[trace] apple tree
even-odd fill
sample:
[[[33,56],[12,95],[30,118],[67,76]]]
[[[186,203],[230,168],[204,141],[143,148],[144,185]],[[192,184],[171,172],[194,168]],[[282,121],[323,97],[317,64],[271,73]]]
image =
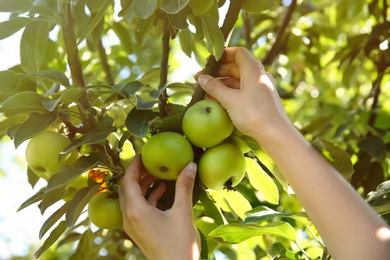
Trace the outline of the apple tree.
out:
[[[201,88],[193,88],[193,75],[201,69],[213,76],[226,46],[244,46],[253,53],[273,76],[289,117],[297,128],[337,169],[380,215],[389,220],[390,89],[389,7],[386,0],[288,1],[260,0],[42,0],[0,0],[0,12],[9,13],[9,19],[0,23],[0,41],[23,29],[20,41],[20,64],[0,72],[0,133],[3,141],[13,142],[16,148],[48,131],[60,133],[69,143],[59,148],[59,143],[48,138],[37,142],[39,152],[61,150],[52,159],[44,161],[37,151],[30,155],[30,161],[41,163],[36,167],[46,173],[41,176],[30,164],[26,171],[26,180],[36,192],[21,205],[19,210],[36,206],[42,214],[49,208],[56,207],[55,211],[44,223],[38,235],[42,242],[34,257],[42,257],[54,248],[69,248],[67,259],[131,258],[143,259],[142,254],[120,227],[95,224],[113,221],[120,223],[118,214],[106,209],[117,203],[117,191],[129,161],[154,134],[161,132],[182,132],[182,119],[186,109],[206,97]],[[269,157],[254,140],[234,131],[230,142],[240,148],[245,158],[245,176],[233,190],[208,190],[197,178],[194,190],[194,217],[202,239],[202,259],[213,259],[222,255],[229,259],[331,259],[327,249],[287,182]],[[175,181],[165,181],[168,189],[157,206],[164,211],[172,205]],[[48,175],[47,165],[56,165],[72,153],[78,157],[61,165]],[[88,204],[94,205],[95,213],[110,212],[111,216],[88,213]],[[196,162],[204,150],[194,148]],[[186,77],[176,81],[178,71]],[[44,185],[36,190],[37,183],[42,181]]]

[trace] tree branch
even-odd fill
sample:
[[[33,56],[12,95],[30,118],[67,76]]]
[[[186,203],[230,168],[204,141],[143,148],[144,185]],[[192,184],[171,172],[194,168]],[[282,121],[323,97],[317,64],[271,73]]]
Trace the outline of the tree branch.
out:
[[[239,14],[242,6],[243,0],[235,0],[230,2],[230,4],[223,24],[221,30],[224,36],[224,46],[227,47],[231,34],[238,19]],[[204,70],[204,74],[215,76],[218,70],[219,66],[219,61],[217,61],[213,55],[211,55],[206,65]],[[204,98],[206,94],[204,90],[200,87],[196,88],[196,89],[188,106],[189,107],[196,103]]]
[[[72,81],[72,85],[75,87],[80,87],[82,88],[86,86],[85,79],[84,80],[83,70],[80,59],[74,30],[73,23],[72,11],[71,6],[71,0],[66,3],[61,3],[62,26],[62,31],[65,45],[65,49],[68,57],[68,64],[70,68]],[[90,103],[87,96],[87,93],[84,91],[79,99],[80,104],[86,109],[90,108]]]
[[[384,72],[385,71],[379,71],[378,69],[378,75],[374,82],[373,83],[372,92],[373,90],[373,101],[369,118],[368,123],[369,126],[372,127],[375,125],[376,117],[377,117],[377,113],[376,113],[378,105],[380,93],[381,93],[381,87],[380,89],[382,78],[383,80]]]
[[[113,77],[112,72],[109,65],[106,52],[102,42],[102,39],[100,38],[97,43],[97,47],[101,63],[103,69],[106,75],[106,79],[108,84],[111,86],[115,84],[114,78]]]
[[[85,87],[85,81],[83,73],[83,70],[79,56],[74,30],[71,6],[71,3],[62,3],[62,19],[63,17],[62,29],[66,52],[68,57],[68,63],[70,68],[73,84],[73,86],[80,87]]]
[[[291,19],[292,15],[295,10],[297,6],[297,0],[292,0],[292,1],[288,9],[281,25],[278,29],[275,41],[270,50],[262,61],[263,65],[267,65],[271,64],[279,52],[282,45],[282,40],[284,37],[286,30],[287,27]]]
[[[163,21],[163,25],[162,46],[162,55],[160,65],[160,83],[158,88],[160,92],[163,88],[164,88],[167,83],[168,68],[170,48],[170,33],[169,22],[167,18],[166,17]],[[163,117],[167,116],[166,105],[167,101],[167,97],[168,97],[165,89],[160,93],[159,100],[159,109],[160,113]]]

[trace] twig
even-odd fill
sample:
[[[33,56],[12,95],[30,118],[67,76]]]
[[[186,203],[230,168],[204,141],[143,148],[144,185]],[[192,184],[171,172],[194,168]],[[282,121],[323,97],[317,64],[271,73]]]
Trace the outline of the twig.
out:
[[[242,6],[243,0],[235,0],[230,2],[230,4],[223,24],[221,30],[224,36],[224,46],[227,47],[232,32],[237,21]],[[219,63],[212,54],[206,65],[204,70],[204,74],[215,76],[217,72],[219,67]],[[204,98],[206,94],[204,90],[200,87],[196,88],[196,89],[188,106],[189,107],[196,103]]]
[[[274,59],[277,55],[282,45],[282,40],[284,37],[286,30],[287,26],[288,26],[292,16],[293,12],[294,12],[297,5],[297,0],[292,0],[292,1],[287,11],[282,23],[278,29],[275,41],[270,50],[262,61],[263,65],[267,65],[271,64]]]

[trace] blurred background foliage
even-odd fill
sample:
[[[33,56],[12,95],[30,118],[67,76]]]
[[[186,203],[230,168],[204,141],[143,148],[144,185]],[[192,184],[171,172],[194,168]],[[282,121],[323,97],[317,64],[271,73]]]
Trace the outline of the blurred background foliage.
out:
[[[332,0],[281,1],[261,0],[261,10],[246,9],[240,12],[228,45],[247,47],[274,77],[288,116],[300,132],[328,158],[351,183],[358,192],[389,222],[390,204],[389,200],[390,102],[390,23],[388,2],[384,0]],[[92,107],[104,108],[117,125],[123,125],[137,98],[143,100],[145,105],[156,101],[152,94],[161,79],[162,56],[167,53],[162,41],[165,24],[158,21],[160,16],[167,16],[170,24],[169,63],[167,70],[167,85],[179,81],[184,84],[173,85],[168,91],[170,103],[186,105],[192,94],[193,75],[206,65],[206,58],[211,54],[218,56],[218,45],[224,44],[211,32],[207,40],[207,29],[200,30],[198,18],[185,8],[180,13],[188,11],[189,23],[164,9],[164,4],[171,1],[156,1],[157,7],[150,11],[137,0],[105,1],[80,0],[74,1],[38,0],[0,0],[0,11],[10,13],[10,20],[0,23],[0,40],[23,28],[27,28],[21,39],[21,64],[10,68],[10,72],[34,74],[48,70],[61,71],[70,79],[72,85],[85,84]],[[248,180],[244,180],[237,188],[252,208],[284,220],[297,231],[297,241],[291,241],[286,237],[270,234],[256,236],[239,243],[217,243],[214,253],[210,251],[209,259],[328,259],[328,254],[313,225],[298,214],[303,210],[292,191],[277,182],[279,194],[279,204],[275,205],[269,203],[253,188]],[[119,231],[94,230],[94,234],[82,231],[86,220],[67,232],[64,240],[41,255],[39,259],[70,259],[82,259],[73,253],[75,248],[84,247],[94,259],[143,259],[142,253]],[[70,4],[74,34],[78,41],[79,55],[84,83],[77,80],[67,61],[66,42],[61,7]],[[58,86],[51,81],[42,80],[39,85],[32,83],[15,90],[4,85],[10,81],[3,71],[0,81],[0,101],[2,102],[16,92],[32,90],[38,93],[56,93]],[[112,93],[106,88],[113,86],[120,90],[123,82],[137,81],[144,83],[138,96],[129,96],[130,103],[118,98],[119,91]],[[0,131],[2,142],[9,142],[13,125],[22,121],[14,117],[9,121],[1,114]],[[223,210],[238,223],[244,221],[235,215],[242,209],[230,209],[221,202]],[[194,207],[195,217],[199,220],[204,214],[204,206],[198,205]],[[221,25],[223,16],[213,12],[211,20]],[[219,0],[219,10],[226,10],[229,1]],[[32,47],[27,43],[37,39],[36,34],[42,35],[39,44]],[[272,164],[264,153],[261,158],[273,172]],[[31,259],[30,255],[12,259]],[[248,6],[254,1],[244,0]],[[215,45],[211,50],[208,41]],[[248,217],[257,215],[255,210]],[[32,23],[28,19],[39,21]]]

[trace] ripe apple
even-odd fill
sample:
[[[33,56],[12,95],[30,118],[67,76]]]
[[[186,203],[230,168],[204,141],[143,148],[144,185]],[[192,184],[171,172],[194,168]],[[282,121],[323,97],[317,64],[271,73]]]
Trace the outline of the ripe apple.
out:
[[[47,180],[55,173],[59,171],[63,166],[70,164],[74,162],[78,159],[78,153],[75,149],[59,161],[59,155],[71,142],[68,138],[57,132],[51,131],[43,131],[36,136],[31,139],[28,144],[26,148],[26,160],[28,165],[38,176]]]
[[[209,233],[219,226],[213,219],[207,216],[203,216],[195,220],[195,224],[198,229],[202,232],[205,237],[207,237]],[[218,248],[219,244],[218,242],[212,239],[207,239],[208,252],[211,252]]]
[[[199,162],[198,171],[200,180],[207,188],[215,190],[232,189],[243,179],[246,168],[245,158],[240,149],[236,146],[230,143],[223,143],[214,147],[207,149],[201,157]]]
[[[189,6],[192,8],[194,15],[201,15],[205,13],[210,9],[214,2],[214,0],[190,0],[189,2]]]
[[[230,136],[234,128],[234,126],[227,112],[218,101],[204,99],[198,102],[188,108],[183,117],[182,122],[182,130],[190,142],[196,146],[203,148],[208,148],[216,145],[220,143],[225,139]]]
[[[190,142],[181,134],[174,132],[163,132],[152,136],[145,144],[142,149],[142,161],[147,171],[154,176],[160,179],[169,180],[175,180],[184,168],[188,164],[194,160],[194,153]]]

